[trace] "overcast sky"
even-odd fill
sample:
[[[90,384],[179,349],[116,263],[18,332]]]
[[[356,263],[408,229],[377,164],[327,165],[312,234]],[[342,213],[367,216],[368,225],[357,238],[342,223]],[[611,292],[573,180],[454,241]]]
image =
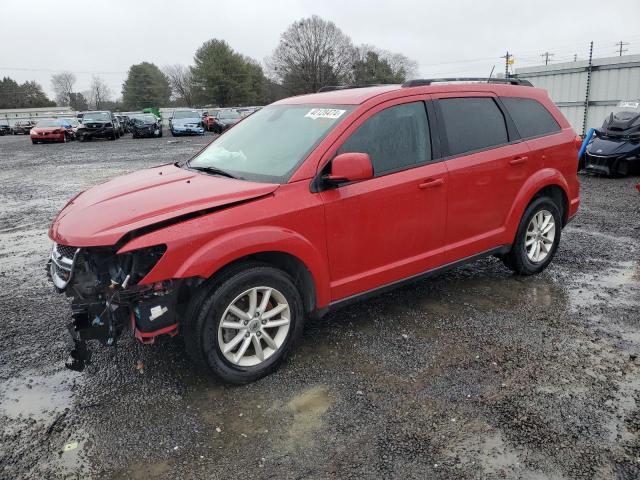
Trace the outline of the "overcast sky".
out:
[[[178,63],[191,64],[194,52],[204,41],[213,38],[224,39],[236,50],[261,62],[274,50],[281,33],[295,20],[315,14],[332,21],[357,44],[366,43],[391,51],[400,52],[417,61],[421,76],[448,75],[488,75],[494,64],[498,72],[504,70],[504,61],[499,58],[507,49],[515,55],[515,67],[538,64],[544,51],[555,53],[554,61],[572,60],[574,54],[583,59],[588,56],[588,41],[595,40],[595,56],[612,56],[616,50],[614,43],[620,40],[630,42],[627,53],[640,53],[640,0],[621,0],[608,4],[600,0],[456,1],[308,0],[228,1],[109,0],[98,2],[56,2],[48,0],[4,1],[0,5],[0,77],[9,76],[19,81],[37,80],[51,96],[51,73],[67,70],[77,74],[76,91],[87,90],[93,74],[99,75],[109,84],[116,98],[121,96],[121,86],[130,65],[147,60],[161,66]]]

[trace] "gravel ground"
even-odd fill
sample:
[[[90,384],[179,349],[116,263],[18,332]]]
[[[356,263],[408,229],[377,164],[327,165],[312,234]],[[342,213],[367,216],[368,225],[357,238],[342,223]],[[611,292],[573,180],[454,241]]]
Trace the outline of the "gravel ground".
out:
[[[185,479],[216,478],[415,478],[632,479],[640,477],[640,221],[640,197],[633,187],[638,178],[614,179],[581,176],[583,205],[576,220],[565,229],[556,259],[542,275],[526,278],[514,277],[497,259],[487,259],[336,312],[320,321],[309,321],[297,351],[274,375],[244,387],[228,387],[192,368],[179,338],[144,347],[125,337],[116,351],[97,349],[93,367],[80,374],[64,370],[68,336],[62,327],[69,319],[68,301],[49,286],[43,268],[51,246],[45,232],[53,216],[74,193],[127,171],[188,158],[212,137],[106,141],[33,146],[27,137],[0,137],[0,310],[2,317],[0,348],[0,479],[42,478]]]

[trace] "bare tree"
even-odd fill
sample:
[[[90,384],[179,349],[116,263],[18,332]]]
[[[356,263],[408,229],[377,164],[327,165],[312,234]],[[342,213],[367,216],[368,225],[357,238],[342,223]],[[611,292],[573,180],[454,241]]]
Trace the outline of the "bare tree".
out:
[[[111,100],[112,93],[111,90],[105,82],[99,76],[94,76],[91,84],[90,89],[87,95],[85,95],[88,99],[90,106],[96,110],[100,110],[105,102],[107,102]]]
[[[266,61],[270,76],[283,84],[289,93],[293,94],[317,91],[322,86],[348,81],[351,71],[355,52],[350,38],[346,35],[333,23],[315,15],[293,23],[281,36],[279,44],[271,56]]]
[[[178,64],[173,65],[164,66],[163,71],[169,82],[171,89],[173,98],[177,100],[181,100],[185,102],[186,106],[193,106],[193,98],[194,86],[191,68]]]
[[[390,65],[395,74],[399,74],[403,73],[406,79],[416,78],[418,74],[418,63],[402,54],[383,51],[385,55],[385,59]]]
[[[408,79],[415,78],[417,74],[418,67],[416,62],[410,59],[403,54],[390,52],[368,44],[359,45],[355,50],[354,76],[357,77],[355,70],[358,63],[366,62],[372,55],[389,69],[387,81],[398,82],[403,82]],[[353,78],[352,81],[357,82],[357,78]],[[381,83],[384,83],[381,78]]]
[[[74,85],[76,81],[76,76],[70,72],[63,72],[56,74],[51,75],[51,84],[56,96],[56,103],[59,105],[69,105]]]

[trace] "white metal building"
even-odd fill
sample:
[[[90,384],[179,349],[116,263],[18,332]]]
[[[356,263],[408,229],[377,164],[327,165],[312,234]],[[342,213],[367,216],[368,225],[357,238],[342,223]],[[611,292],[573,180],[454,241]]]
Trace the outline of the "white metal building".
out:
[[[584,129],[601,126],[606,116],[619,101],[640,99],[640,55],[629,55],[604,58],[594,58],[592,62],[589,91],[587,94],[587,83],[589,76],[589,61],[568,62],[516,69],[516,77],[530,81],[534,86],[546,89],[554,101],[578,133],[584,133]],[[588,106],[585,122],[585,105]]]
[[[34,119],[65,116],[72,116],[76,113],[69,106],[62,106],[60,107],[45,107],[33,108],[11,109],[0,109],[0,120],[5,120],[12,124],[16,121]]]

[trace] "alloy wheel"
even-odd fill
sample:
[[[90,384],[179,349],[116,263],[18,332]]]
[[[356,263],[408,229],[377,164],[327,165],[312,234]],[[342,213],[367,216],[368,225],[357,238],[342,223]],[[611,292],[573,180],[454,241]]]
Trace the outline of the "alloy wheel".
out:
[[[274,288],[263,286],[251,288],[240,294],[227,306],[218,327],[218,341],[219,347],[226,360],[237,366],[248,367],[259,365],[268,359],[282,347],[286,340],[290,325],[291,311],[289,304],[283,294]]]
[[[532,218],[528,225],[525,237],[525,249],[529,260],[534,263],[539,263],[545,260],[551,251],[555,240],[556,228],[554,218],[551,212],[543,209],[537,212]]]

